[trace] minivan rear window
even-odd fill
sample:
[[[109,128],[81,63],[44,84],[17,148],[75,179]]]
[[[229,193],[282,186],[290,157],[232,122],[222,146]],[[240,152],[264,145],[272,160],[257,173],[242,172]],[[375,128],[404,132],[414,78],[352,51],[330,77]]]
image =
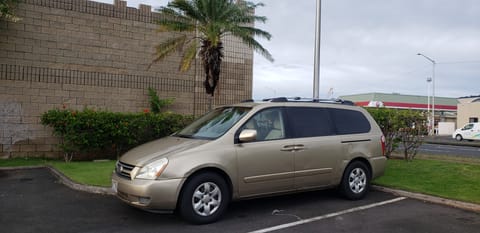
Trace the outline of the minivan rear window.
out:
[[[331,109],[333,119],[334,119],[337,134],[343,135],[346,134],[352,134],[367,133],[371,131],[371,126],[368,120],[361,112],[352,110],[342,109]]]

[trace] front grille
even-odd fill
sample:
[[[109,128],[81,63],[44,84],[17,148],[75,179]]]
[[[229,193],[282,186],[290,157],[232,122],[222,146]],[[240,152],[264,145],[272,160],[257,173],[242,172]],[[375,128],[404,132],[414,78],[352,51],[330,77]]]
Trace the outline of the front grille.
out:
[[[131,173],[135,166],[120,162],[119,160],[116,165],[116,169],[115,169],[118,176],[124,177],[128,179],[131,179]]]

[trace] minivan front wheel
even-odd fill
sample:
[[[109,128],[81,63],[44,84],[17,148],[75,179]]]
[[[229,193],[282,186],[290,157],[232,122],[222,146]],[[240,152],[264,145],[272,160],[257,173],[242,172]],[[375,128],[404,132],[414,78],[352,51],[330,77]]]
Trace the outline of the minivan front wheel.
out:
[[[368,191],[370,183],[370,171],[366,165],[366,164],[360,161],[355,161],[348,165],[344,173],[340,187],[339,186],[340,190],[346,198],[353,200],[361,199],[365,196]]]
[[[463,139],[463,137],[459,134],[457,134],[455,138],[457,141],[462,141]]]
[[[201,173],[188,180],[183,189],[180,199],[178,211],[183,218],[188,221],[195,224],[204,224],[216,221],[222,216],[226,209],[230,200],[230,196],[226,182],[222,177],[214,173]]]

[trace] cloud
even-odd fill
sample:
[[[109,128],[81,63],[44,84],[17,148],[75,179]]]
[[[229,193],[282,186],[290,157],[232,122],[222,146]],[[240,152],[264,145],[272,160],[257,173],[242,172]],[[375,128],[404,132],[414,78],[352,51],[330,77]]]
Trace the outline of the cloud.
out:
[[[479,88],[472,84],[473,78],[480,76],[480,33],[480,19],[480,5],[478,1],[470,0],[449,1],[445,0],[393,0],[389,1],[377,0],[360,1],[348,0],[324,1],[322,3],[322,18],[320,96],[326,96],[331,87],[337,95],[342,95],[369,92],[395,92],[410,94],[426,95],[427,89],[426,77],[432,76],[432,64],[424,58],[415,54],[421,52],[436,60],[436,95],[454,97],[480,94]],[[308,97],[312,95],[314,35],[315,15],[315,1],[265,0],[266,6],[256,12],[260,15],[266,15],[269,19],[266,25],[257,25],[273,34],[272,41],[261,41],[275,57],[277,63],[271,64],[255,54],[254,81],[254,96],[262,96],[272,91],[261,86],[268,83],[268,87],[288,96],[304,94]],[[473,61],[473,63],[455,63],[455,61]],[[281,82],[271,80],[290,80]],[[292,78],[299,82],[292,82]]]
[[[362,0],[322,0],[322,22],[320,74],[320,98],[328,97],[329,90],[333,88],[334,96],[372,92],[395,92],[405,94],[426,95],[427,91],[426,77],[432,77],[432,64],[424,58],[415,54],[420,52],[436,60],[436,96],[456,97],[480,94],[480,90],[475,83],[480,77],[480,10],[480,2],[476,0]],[[254,55],[253,98],[263,98],[273,96],[298,96],[311,97],[313,92],[313,76],[316,0],[251,0],[265,3],[264,7],[257,8],[256,14],[267,16],[268,20],[266,24],[255,25],[269,32],[274,36],[270,41],[260,40],[261,44],[270,51],[276,60],[272,64],[258,54]],[[138,7],[140,1],[155,8],[167,4],[168,0],[128,0],[127,6]]]

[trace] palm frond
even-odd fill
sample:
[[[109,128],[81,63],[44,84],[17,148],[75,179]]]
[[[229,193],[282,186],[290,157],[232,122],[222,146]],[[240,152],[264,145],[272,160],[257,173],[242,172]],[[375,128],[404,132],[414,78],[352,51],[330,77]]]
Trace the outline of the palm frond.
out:
[[[166,7],[161,7],[155,10],[160,13],[163,14],[165,18],[169,18],[170,20],[187,21],[191,21],[192,19],[187,17],[179,11],[172,8]]]
[[[261,2],[257,3],[256,3],[249,1],[244,1],[241,3],[245,5],[244,6],[250,9],[253,9],[260,6],[262,7],[266,5],[265,4]]]
[[[211,6],[208,13],[209,13],[209,17],[211,21],[218,22],[225,22],[232,18],[234,15],[238,14],[238,7],[235,5],[230,4],[226,2],[222,3],[224,4],[220,4],[212,6]]]
[[[241,23],[245,24],[249,24],[257,22],[264,23],[268,20],[267,19],[265,16],[247,15],[239,15],[234,18],[233,17],[233,22]]]
[[[195,59],[197,53],[197,49],[198,45],[197,40],[193,40],[185,51],[183,55],[180,67],[180,71],[184,71],[188,70],[191,66],[192,61]]]
[[[249,47],[253,49],[264,57],[271,62],[275,61],[274,60],[273,57],[268,50],[267,50],[257,41],[252,37],[250,36],[246,36],[248,37],[241,37],[242,41]]]
[[[189,21],[185,21],[173,20],[165,18],[159,20],[155,22],[161,26],[157,29],[157,32],[166,32],[170,31],[181,32],[190,32],[195,30],[195,25],[193,22]]]
[[[175,37],[167,40],[162,43],[161,43],[155,47],[156,53],[155,52],[156,57],[152,63],[152,64],[159,61],[163,59],[170,54],[176,51],[179,51],[183,46],[188,36],[184,35],[180,35],[182,36]]]
[[[251,37],[255,36],[267,39],[268,40],[270,40],[272,37],[273,36],[269,33],[261,29],[256,28],[247,26],[235,26],[237,27],[229,28],[229,32],[233,35],[240,38],[249,36]]]
[[[197,5],[195,0],[194,1],[182,0],[174,0],[170,2],[169,2],[167,6],[167,8],[174,9],[178,10],[184,17],[191,19],[197,20],[201,20],[202,16],[196,6]]]

